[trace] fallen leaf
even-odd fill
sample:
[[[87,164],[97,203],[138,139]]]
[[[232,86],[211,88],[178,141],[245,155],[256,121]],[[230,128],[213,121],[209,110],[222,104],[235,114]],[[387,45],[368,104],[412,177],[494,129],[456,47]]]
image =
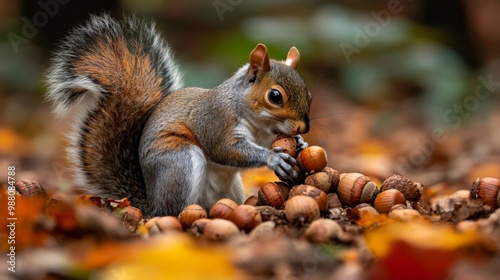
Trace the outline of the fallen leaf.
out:
[[[15,245],[17,251],[26,248],[43,245],[48,237],[47,233],[35,229],[39,219],[43,218],[42,212],[43,213],[45,205],[45,199],[40,197],[27,198],[16,195],[14,200],[15,204],[11,213],[8,209],[8,197],[1,187],[2,193],[0,196],[0,219],[2,220],[2,224],[0,227],[0,238],[5,241],[11,235],[15,236],[15,244],[9,244],[6,242],[0,242],[0,248],[2,251],[6,251],[10,245]],[[6,226],[12,223],[14,225],[12,233],[9,227]],[[6,220],[11,217],[14,220]]]
[[[457,233],[452,226],[442,225],[435,225],[424,221],[407,223],[396,222],[388,223],[366,233],[365,236],[367,243],[373,254],[378,257],[384,257],[388,255],[392,247],[395,242],[402,241],[416,247],[432,249],[454,250],[478,244],[486,245],[490,243],[478,231],[470,231],[462,233]]]
[[[186,235],[168,235],[159,239],[155,239],[148,245],[142,247],[127,251],[125,257],[106,268],[101,275],[101,279],[146,279],[150,280],[161,279],[191,279],[195,280],[202,279],[241,279],[245,276],[238,270],[237,270],[230,260],[231,252],[199,245]],[[121,278],[115,278],[118,273]]]
[[[28,141],[20,135],[10,128],[0,127],[0,154],[25,154],[29,153],[31,147]]]
[[[461,249],[472,247],[491,247],[492,243],[477,231],[473,230],[461,233],[456,232],[453,227],[445,225],[434,225],[424,221],[414,221],[410,223],[390,222],[364,234],[367,244],[373,255],[380,259],[373,268],[370,279],[446,279],[452,266],[462,253]]]

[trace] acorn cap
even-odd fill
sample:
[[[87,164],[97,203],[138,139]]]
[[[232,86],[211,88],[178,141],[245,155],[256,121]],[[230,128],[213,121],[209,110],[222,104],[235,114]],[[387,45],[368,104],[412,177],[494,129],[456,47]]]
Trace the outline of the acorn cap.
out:
[[[324,168],[322,172],[323,172],[327,173],[330,177],[332,182],[330,186],[330,190],[327,192],[336,192],[340,179],[339,172],[336,170],[328,166]]]
[[[400,192],[404,194],[406,200],[415,202],[419,201],[423,193],[423,186],[419,183],[415,183],[410,179],[406,177],[399,175],[395,174],[385,179],[380,189],[380,192],[383,192],[389,189],[396,189],[400,191]]]
[[[47,197],[47,193],[44,187],[37,182],[35,181],[22,180],[15,183],[15,188],[18,193],[23,197],[28,197],[26,198],[35,197]]]
[[[292,197],[301,195],[308,196],[312,198],[316,201],[321,212],[328,210],[328,201],[326,193],[319,189],[313,186],[302,184],[300,185],[294,186],[290,191],[289,198],[293,198]]]
[[[327,193],[330,191],[332,183],[332,179],[330,175],[325,172],[321,171],[322,172],[316,172],[307,176],[305,180],[304,181],[305,184],[313,186]]]

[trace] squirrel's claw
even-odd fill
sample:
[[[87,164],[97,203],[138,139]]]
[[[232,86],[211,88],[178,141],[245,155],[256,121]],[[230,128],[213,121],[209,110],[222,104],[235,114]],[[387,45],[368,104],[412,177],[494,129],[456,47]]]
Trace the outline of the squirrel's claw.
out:
[[[271,150],[268,160],[268,166],[276,172],[277,176],[286,180],[293,181],[293,179],[298,177],[299,173],[296,168],[296,160],[292,157],[284,152],[284,149],[280,147],[276,147]]]
[[[308,147],[308,143],[304,141],[303,137],[300,135],[296,135],[292,137],[296,140],[297,144],[297,153],[300,153],[304,148]]]

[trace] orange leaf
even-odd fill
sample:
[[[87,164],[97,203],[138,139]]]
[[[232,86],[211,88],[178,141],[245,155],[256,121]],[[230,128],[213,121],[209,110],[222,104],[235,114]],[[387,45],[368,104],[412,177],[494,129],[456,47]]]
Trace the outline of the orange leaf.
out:
[[[36,222],[43,218],[43,212],[45,204],[45,199],[39,197],[27,198],[16,195],[15,198],[15,203],[12,216],[7,207],[9,201],[6,193],[2,192],[0,196],[0,219],[2,220],[2,224],[0,227],[0,236],[2,240],[6,240],[10,235],[14,234],[15,238],[15,244],[9,244],[6,242],[1,242],[0,249],[5,252],[11,245],[15,245],[17,251],[34,246],[40,246],[44,244],[48,236],[45,232],[35,231]],[[12,234],[10,228],[6,226],[11,223],[14,225]],[[7,220],[7,218],[13,218],[16,220]]]

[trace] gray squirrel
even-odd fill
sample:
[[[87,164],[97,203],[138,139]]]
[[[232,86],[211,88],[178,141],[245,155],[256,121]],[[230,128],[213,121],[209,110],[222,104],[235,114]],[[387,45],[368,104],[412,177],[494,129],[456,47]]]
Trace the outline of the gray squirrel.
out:
[[[62,42],[55,54],[47,78],[48,88],[47,99],[52,103],[56,116],[72,117],[72,129],[69,135],[68,157],[75,173],[75,180],[89,193],[112,198],[127,198],[147,216],[178,215],[187,204],[197,203],[207,209],[218,200],[225,197],[241,204],[244,200],[242,181],[238,171],[249,168],[268,166],[284,179],[292,179],[298,176],[296,161],[280,148],[269,149],[272,142],[278,134],[295,136],[300,150],[307,146],[300,135],[308,132],[311,95],[304,81],[296,70],[301,56],[295,47],[291,48],[285,61],[270,60],[265,44],[258,44],[251,53],[249,62],[223,83],[211,89],[183,88],[179,71],[171,52],[156,30],[154,24],[131,17],[119,22],[106,15],[94,15],[85,25],[75,28]]]

